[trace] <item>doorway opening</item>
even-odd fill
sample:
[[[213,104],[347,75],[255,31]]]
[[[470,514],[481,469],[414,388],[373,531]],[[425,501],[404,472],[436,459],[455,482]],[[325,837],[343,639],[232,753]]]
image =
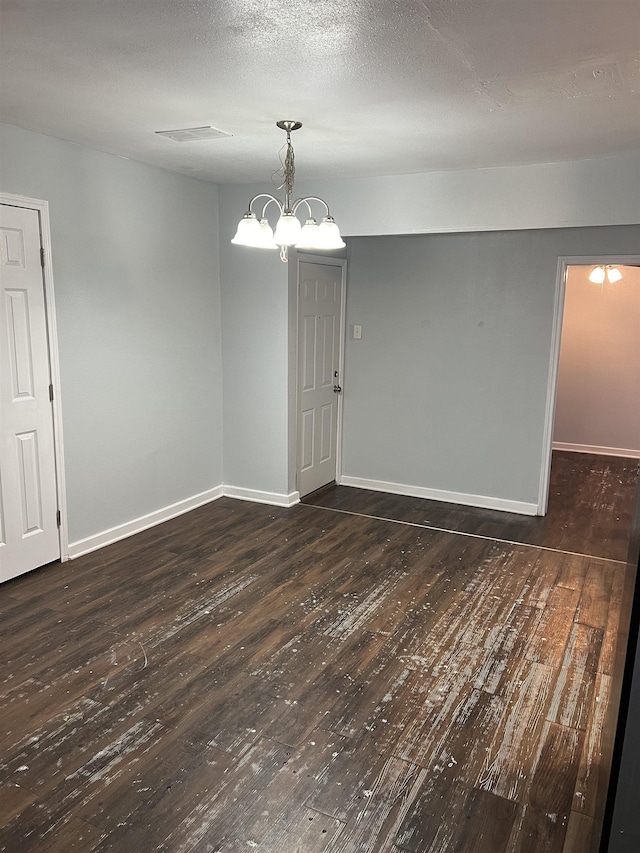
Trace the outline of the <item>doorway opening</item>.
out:
[[[625,256],[560,257],[558,264],[548,387],[538,505],[538,515],[545,515],[548,507],[550,473],[553,448],[614,455],[622,455],[635,448],[623,446],[634,443],[624,438],[633,429],[632,418],[621,416],[624,406],[632,406],[633,402],[621,395],[632,371],[640,367],[629,364],[629,352],[623,373],[610,383],[614,363],[623,364],[626,344],[634,338],[629,328],[624,336],[615,340],[615,328],[610,328],[614,317],[626,308],[640,264],[640,255]],[[587,281],[593,266],[613,264],[627,273],[624,289],[613,290],[615,284],[602,285]],[[615,417],[611,409],[611,396],[621,400]],[[586,397],[598,395],[599,402]],[[616,353],[603,350],[612,346]]]

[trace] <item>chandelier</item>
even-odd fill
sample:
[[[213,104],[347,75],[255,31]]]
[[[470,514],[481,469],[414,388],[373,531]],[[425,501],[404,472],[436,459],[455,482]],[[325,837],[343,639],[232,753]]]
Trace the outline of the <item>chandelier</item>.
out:
[[[619,270],[614,265],[600,265],[593,268],[589,276],[589,280],[595,283],[603,284],[606,276],[610,284],[621,280],[623,276]]]
[[[286,149],[283,166],[283,182],[280,188],[284,188],[284,203],[269,193],[261,193],[253,197],[249,203],[248,209],[240,221],[235,235],[231,242],[236,245],[266,249],[280,249],[280,257],[283,262],[287,263],[287,251],[290,246],[306,250],[331,250],[344,247],[345,243],[325,201],[319,197],[311,196],[300,198],[292,202],[295,168],[293,147],[291,141],[291,133],[303,127],[299,121],[282,120],[275,123],[277,127],[286,132]],[[279,215],[274,232],[266,216],[266,212],[270,205],[275,205]],[[324,209],[320,225],[313,216],[312,203],[319,203]],[[260,200],[265,200],[259,218],[254,210],[254,204]],[[306,212],[306,219],[303,225],[297,215],[299,208]]]

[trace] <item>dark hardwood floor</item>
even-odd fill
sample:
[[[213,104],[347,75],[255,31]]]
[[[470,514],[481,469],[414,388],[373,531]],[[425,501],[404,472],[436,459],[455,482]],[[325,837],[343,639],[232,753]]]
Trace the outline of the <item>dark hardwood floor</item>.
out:
[[[588,454],[554,451],[548,510],[546,517],[532,517],[497,511],[466,507],[434,501],[346,487],[338,487],[310,498],[313,505],[346,512],[364,513],[376,517],[546,547],[625,561],[634,505],[633,496],[638,467],[637,460]]]
[[[563,453],[554,468],[550,514],[546,519],[531,519],[341,488],[316,498],[321,506],[302,504],[288,510],[224,499],[65,565],[51,565],[1,587],[2,638],[0,672],[0,851],[165,851],[297,853],[468,853],[583,852],[595,849],[608,777],[610,706],[625,578],[625,550],[638,464],[607,458],[582,459]]]

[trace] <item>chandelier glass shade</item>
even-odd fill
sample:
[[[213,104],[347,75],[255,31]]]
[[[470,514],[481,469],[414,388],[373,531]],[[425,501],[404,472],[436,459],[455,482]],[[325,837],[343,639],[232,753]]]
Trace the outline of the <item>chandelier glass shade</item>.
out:
[[[622,279],[622,274],[614,265],[602,265],[594,267],[589,276],[589,280],[598,284],[603,284],[606,276],[609,283],[616,283]]]
[[[287,134],[283,185],[285,196],[283,201],[268,193],[261,193],[251,198],[247,211],[240,221],[232,243],[246,247],[268,249],[280,249],[280,257],[286,263],[288,248],[292,246],[306,250],[330,250],[343,248],[345,243],[325,201],[315,195],[292,200],[295,168],[293,147],[291,143],[291,133],[302,126],[300,122],[283,119],[275,124]],[[274,205],[279,217],[273,230],[266,216],[269,205]],[[322,216],[319,225],[313,213],[317,206],[321,206]],[[300,209],[307,214],[303,225],[297,214]],[[263,201],[259,219],[254,207],[259,208],[259,201]]]

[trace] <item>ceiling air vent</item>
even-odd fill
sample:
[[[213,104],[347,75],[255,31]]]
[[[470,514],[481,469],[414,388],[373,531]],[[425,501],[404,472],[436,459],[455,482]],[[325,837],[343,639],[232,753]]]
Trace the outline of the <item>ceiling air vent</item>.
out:
[[[188,142],[206,140],[232,136],[232,134],[221,130],[211,126],[205,126],[203,127],[188,128],[172,130],[156,131],[157,135],[163,136],[179,142]]]

